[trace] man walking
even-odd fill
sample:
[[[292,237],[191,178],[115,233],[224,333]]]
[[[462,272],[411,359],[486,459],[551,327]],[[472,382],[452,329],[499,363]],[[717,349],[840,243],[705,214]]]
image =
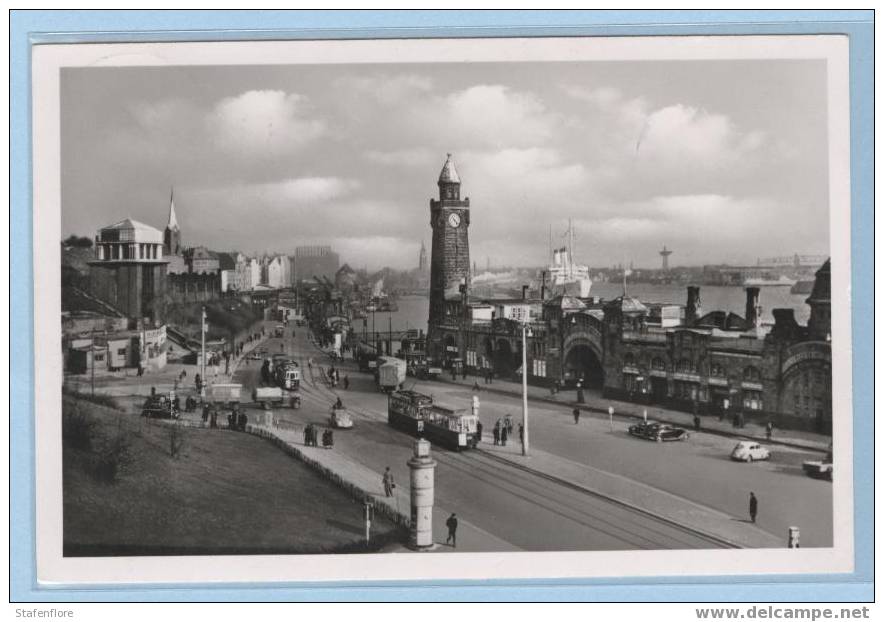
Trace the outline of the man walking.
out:
[[[452,513],[445,523],[448,529],[448,536],[446,540],[446,544],[451,543],[454,549],[456,546],[456,533],[458,525],[458,521],[456,517],[456,514]]]
[[[387,466],[383,475],[382,479],[385,493],[386,497],[390,497],[393,495],[393,491],[395,487],[394,478],[389,466]]]
[[[758,509],[758,502],[757,498],[754,493],[755,492],[750,492],[749,509],[750,518],[752,523],[755,523]]]
[[[768,421],[765,428],[766,432],[766,438],[769,442],[771,440],[772,436],[773,425],[771,421]]]
[[[572,412],[575,424],[579,424],[580,413],[580,409],[576,407],[575,407]]]
[[[483,430],[483,426],[480,420],[479,422],[478,420],[476,430],[477,438],[477,442],[481,442],[482,440]]]

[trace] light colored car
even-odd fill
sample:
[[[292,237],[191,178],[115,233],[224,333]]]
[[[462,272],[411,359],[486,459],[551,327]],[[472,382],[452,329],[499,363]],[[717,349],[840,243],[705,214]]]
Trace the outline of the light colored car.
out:
[[[765,447],[754,441],[741,441],[737,443],[730,456],[732,460],[750,462],[757,460],[766,460],[770,458],[770,451]]]
[[[339,429],[349,429],[353,427],[353,422],[349,412],[345,409],[341,408],[332,408],[329,420],[329,424],[332,428]]]

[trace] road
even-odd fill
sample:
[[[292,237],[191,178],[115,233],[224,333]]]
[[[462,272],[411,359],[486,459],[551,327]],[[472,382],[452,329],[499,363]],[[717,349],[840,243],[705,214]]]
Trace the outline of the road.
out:
[[[433,454],[438,463],[435,481],[437,506],[457,514],[480,529],[503,539],[524,550],[536,551],[718,548],[718,543],[691,531],[574,488],[556,483],[479,452],[456,453],[434,447]],[[340,451],[380,474],[389,465],[397,481],[407,483],[409,475],[406,463],[412,452],[413,438],[386,425],[386,397],[377,391],[370,376],[348,369],[351,387],[338,392],[354,417],[355,429],[335,433],[335,451]],[[285,338],[270,338],[265,346],[269,354],[285,351],[301,361],[306,378],[302,384],[303,405],[300,410],[280,409],[274,412],[284,424],[326,424],[330,407],[337,395],[317,376],[312,382],[306,362],[311,355],[317,362],[326,361],[306,339],[306,329],[297,329],[294,339],[290,327]],[[253,361],[240,367],[235,378],[250,391],[259,381],[260,362]],[[433,384],[434,391],[444,385]]]

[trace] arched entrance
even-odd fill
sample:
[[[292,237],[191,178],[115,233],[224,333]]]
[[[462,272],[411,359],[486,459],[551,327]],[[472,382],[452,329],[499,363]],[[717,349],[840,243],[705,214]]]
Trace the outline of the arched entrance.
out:
[[[496,348],[494,352],[494,370],[497,375],[504,378],[512,376],[516,369],[515,358],[511,345],[507,339],[498,339]]]
[[[601,390],[604,385],[604,372],[600,361],[594,350],[587,344],[576,344],[567,351],[563,365],[564,379],[567,386],[575,385],[578,380],[582,381],[582,387]]]

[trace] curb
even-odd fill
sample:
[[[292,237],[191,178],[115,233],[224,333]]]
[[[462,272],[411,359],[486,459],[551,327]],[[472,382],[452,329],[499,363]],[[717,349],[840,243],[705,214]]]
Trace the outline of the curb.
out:
[[[710,428],[701,428],[701,432],[729,438],[758,441],[763,443],[822,453],[826,452],[825,448],[802,443],[772,439],[768,440],[763,437],[743,434]],[[563,402],[544,397],[533,396],[529,395],[527,399],[548,404],[572,408],[577,407],[583,412],[588,412],[606,415],[608,410],[574,402]],[[507,390],[483,386],[482,390],[491,393],[513,397],[521,397],[521,395]],[[686,427],[683,423],[660,417],[654,417],[655,421],[680,427]],[[621,414],[615,413],[615,417],[622,420],[643,419],[639,415],[631,414]],[[455,386],[468,386],[461,383],[453,382],[439,377],[436,381]]]

